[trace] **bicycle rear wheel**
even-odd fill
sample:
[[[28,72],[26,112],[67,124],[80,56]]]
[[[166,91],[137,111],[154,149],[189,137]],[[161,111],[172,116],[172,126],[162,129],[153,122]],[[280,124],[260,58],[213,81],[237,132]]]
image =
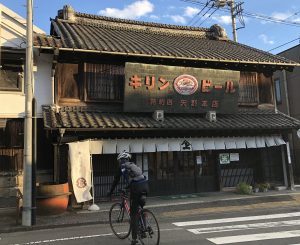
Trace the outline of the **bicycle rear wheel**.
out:
[[[147,209],[143,209],[141,213],[140,219],[143,219],[143,221],[139,221],[144,224],[140,226],[138,236],[139,234],[139,239],[143,245],[159,245],[160,239],[160,231],[158,223],[156,218],[153,213],[149,210]]]
[[[130,233],[131,229],[130,224],[130,217],[126,210],[121,204],[122,203],[116,203],[112,205],[109,212],[109,220],[110,226],[114,234],[120,239],[124,239],[128,237]]]

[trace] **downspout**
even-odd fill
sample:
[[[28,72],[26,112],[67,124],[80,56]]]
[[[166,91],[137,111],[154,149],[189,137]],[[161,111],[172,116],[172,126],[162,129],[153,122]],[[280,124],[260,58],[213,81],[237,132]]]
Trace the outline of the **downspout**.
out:
[[[58,62],[59,50],[57,47],[56,49],[54,49],[53,59],[52,63],[51,80],[51,96],[52,98],[51,97],[52,102],[51,100],[53,107],[56,103],[55,92],[55,80],[56,66]]]
[[[275,113],[278,113],[277,105],[276,96],[275,85],[273,77],[271,83],[272,81],[272,92],[274,107]]]
[[[281,71],[283,72],[283,81],[284,85],[285,97],[286,107],[287,111],[287,115],[290,116],[290,105],[288,93],[287,78],[286,70]]]
[[[57,161],[56,159],[56,164],[54,164],[54,182],[58,184],[59,184],[60,180],[59,175],[59,168],[61,159],[60,154],[60,150],[61,142],[63,138],[65,133],[65,129],[63,128],[59,128],[59,134],[58,138],[56,154],[58,155],[56,157]]]
[[[51,104],[54,105],[55,103],[55,77],[54,79],[55,75],[55,69],[52,69],[51,76]]]

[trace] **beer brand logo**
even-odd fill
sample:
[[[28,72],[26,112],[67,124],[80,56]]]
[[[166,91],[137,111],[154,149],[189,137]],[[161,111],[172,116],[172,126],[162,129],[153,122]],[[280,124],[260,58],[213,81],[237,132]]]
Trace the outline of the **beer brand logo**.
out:
[[[194,93],[195,93],[198,88],[198,83],[197,79],[193,76],[189,75],[181,75],[174,79],[174,88],[176,91],[178,93],[182,95],[190,95]]]
[[[87,183],[85,178],[81,177],[82,178],[78,178],[76,182],[77,187],[79,188],[83,188],[87,186]]]

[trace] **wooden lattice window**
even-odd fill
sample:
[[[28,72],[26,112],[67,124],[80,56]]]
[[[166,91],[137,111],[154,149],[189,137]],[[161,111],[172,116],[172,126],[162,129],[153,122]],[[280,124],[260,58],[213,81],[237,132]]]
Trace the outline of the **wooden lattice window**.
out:
[[[241,72],[241,74],[239,84],[239,97],[238,101],[239,105],[246,105],[253,106],[258,105],[259,101],[258,81],[257,80],[257,73],[253,72]]]
[[[85,95],[85,101],[122,101],[124,92],[124,82],[125,78],[124,67],[123,65],[103,64],[97,64],[85,63],[84,66]]]

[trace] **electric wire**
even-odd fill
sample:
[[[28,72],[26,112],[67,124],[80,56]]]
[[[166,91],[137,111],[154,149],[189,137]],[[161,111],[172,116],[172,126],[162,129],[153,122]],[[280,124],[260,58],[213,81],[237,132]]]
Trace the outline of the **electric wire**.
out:
[[[200,26],[209,18],[219,9],[215,9],[212,13],[203,20],[199,25]]]
[[[201,13],[208,5],[212,0],[208,0],[210,1],[207,1],[204,7],[195,15],[194,16],[189,22],[188,25],[192,25],[192,23],[197,17],[197,15],[198,17]]]
[[[244,16],[248,17],[250,18],[254,18],[262,20],[269,22],[275,22],[273,23],[283,24],[291,26],[300,27],[300,23],[298,22],[292,21],[288,21],[286,20],[292,17],[300,13],[300,11],[296,12],[284,19],[280,19],[272,17],[259,14],[249,13],[251,12],[245,12],[243,11]],[[294,42],[298,40],[300,40],[299,36],[298,38],[292,40],[273,48],[267,51],[269,52],[277,49]],[[180,1],[187,2],[199,5],[203,5],[203,3],[195,0],[182,0]],[[242,15],[240,15],[238,16],[241,23],[243,25],[244,22],[243,17]],[[230,9],[226,8],[224,8],[219,10],[226,12],[230,12]],[[202,21],[200,25],[208,18],[211,16],[211,15],[208,17],[203,21]],[[211,7],[214,8],[219,9],[213,6]]]
[[[300,27],[300,23],[299,22],[282,20],[277,18],[272,17],[260,14],[257,14],[243,11],[244,16],[251,18],[254,18],[267,21],[270,22],[274,22],[279,24],[283,24],[287,25]],[[181,0],[181,1],[190,3],[203,6],[205,4],[203,3],[198,1],[192,0]],[[230,9],[228,8],[220,8],[220,11],[230,13]],[[295,13],[291,16],[298,14],[300,11]],[[216,8],[218,7],[214,7],[212,8]]]
[[[267,51],[268,52],[269,52],[282,47],[286,45],[296,41],[299,40],[300,40],[299,36],[298,38],[295,39],[280,45]]]

